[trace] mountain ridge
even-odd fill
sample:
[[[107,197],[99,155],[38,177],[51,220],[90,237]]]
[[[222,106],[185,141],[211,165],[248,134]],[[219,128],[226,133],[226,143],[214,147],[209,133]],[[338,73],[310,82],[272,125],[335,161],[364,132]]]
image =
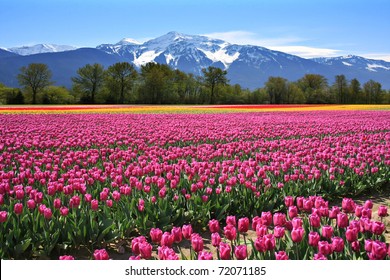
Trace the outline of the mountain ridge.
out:
[[[142,43],[130,38],[125,38],[114,44],[102,44],[92,48],[84,48],[84,53],[93,52],[93,54],[89,54],[87,59],[80,58],[80,62],[99,63],[106,65],[108,61],[126,61],[132,63],[139,69],[143,65],[149,62],[154,62],[168,65],[174,69],[197,75],[202,75],[202,69],[211,66],[219,67],[228,71],[228,78],[232,84],[237,83],[244,87],[252,89],[263,86],[270,76],[280,76],[289,80],[293,81],[309,73],[324,75],[331,82],[335,75],[343,74],[349,79],[356,78],[363,83],[371,79],[381,82],[384,88],[390,88],[390,63],[382,60],[374,60],[352,55],[328,58],[318,58],[308,59],[259,46],[233,44],[219,39],[215,39],[200,35],[189,35],[173,31]],[[3,67],[22,64],[19,61],[30,61],[28,57],[33,56],[38,63],[42,55],[43,60],[49,63],[54,76],[59,76],[57,72],[75,73],[80,63],[72,63],[66,66],[66,56],[81,49],[41,53],[32,55],[25,55],[9,56],[10,49],[5,49],[6,53],[0,53],[0,74],[4,71]],[[61,75],[65,79],[61,79],[56,82],[70,87],[71,79]],[[51,54],[52,61],[48,61],[45,54]],[[0,82],[7,83],[4,78],[0,77]],[[5,76],[10,77],[15,77],[15,73]],[[90,58],[96,58],[94,62]]]

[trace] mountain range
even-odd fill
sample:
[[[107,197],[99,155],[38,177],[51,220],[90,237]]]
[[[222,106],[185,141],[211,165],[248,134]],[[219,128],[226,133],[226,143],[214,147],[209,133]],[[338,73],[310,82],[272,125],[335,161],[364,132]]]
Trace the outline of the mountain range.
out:
[[[137,69],[149,62],[155,62],[168,65],[173,68],[200,76],[202,68],[210,66],[220,67],[228,72],[227,76],[231,84],[239,84],[243,87],[253,89],[263,86],[270,76],[281,76],[293,82],[308,73],[321,74],[332,84],[336,75],[344,74],[349,79],[356,78],[362,83],[372,79],[382,84],[383,88],[390,89],[390,63],[382,60],[374,60],[352,55],[329,58],[318,58],[308,59],[258,46],[231,44],[225,41],[198,35],[189,35],[176,32],[170,32],[162,36],[142,43],[132,39],[124,39],[114,44],[102,44],[94,48],[77,48],[69,46],[42,44],[29,47],[13,48],[0,48],[0,82],[8,86],[18,87],[17,77],[21,67],[33,63],[46,63],[53,74],[53,79],[57,85],[71,86],[71,77],[76,76],[77,69],[87,64],[99,63],[107,67],[117,62],[126,61],[134,64]]]

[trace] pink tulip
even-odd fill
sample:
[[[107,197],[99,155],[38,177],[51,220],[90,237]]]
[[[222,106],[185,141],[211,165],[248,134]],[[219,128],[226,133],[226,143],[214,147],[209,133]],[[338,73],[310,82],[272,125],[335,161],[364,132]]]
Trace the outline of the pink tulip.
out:
[[[360,252],[360,244],[358,240],[355,241],[354,240],[351,244],[351,247],[354,252]]]
[[[373,241],[369,239],[365,239],[364,242],[364,248],[366,252],[371,252],[372,248]]]
[[[324,225],[322,228],[322,236],[328,239],[330,239],[333,235],[333,227],[329,225]]]
[[[299,228],[301,228],[303,224],[303,222],[301,218],[293,218],[292,220],[292,224],[294,229]]]
[[[316,228],[320,227],[321,223],[320,218],[317,214],[312,214],[310,215],[309,216],[309,222],[312,227]]]
[[[211,238],[212,244],[214,247],[219,247],[219,245],[221,242],[221,238],[218,232],[215,232],[211,234]]]
[[[372,249],[370,253],[368,255],[370,260],[382,260],[386,257],[387,253],[387,250],[386,243],[376,240],[372,242]]]
[[[378,211],[378,216],[381,217],[386,217],[388,214],[388,210],[386,206],[381,206],[383,205],[379,206]]]
[[[239,246],[235,246],[234,251],[235,257],[236,255],[237,260],[243,260],[247,258],[247,246],[245,245],[237,245]]]
[[[319,241],[318,244],[318,252],[323,255],[328,255],[332,253],[332,245],[330,244],[326,241]]]
[[[27,208],[31,210],[35,209],[36,205],[35,201],[33,199],[29,199],[27,202]]]
[[[275,252],[275,256],[276,260],[289,260],[289,258],[286,252],[284,251],[278,251],[280,252]]]
[[[340,228],[346,228],[348,226],[349,222],[348,217],[347,215],[343,213],[339,213],[338,215],[337,213],[337,226]]]
[[[305,232],[303,228],[294,228],[291,232],[291,237],[293,242],[298,243],[302,241],[303,237]]]
[[[344,212],[349,213],[353,213],[355,210],[355,203],[352,199],[348,198],[343,198],[342,203],[342,210],[343,208]]]
[[[75,260],[75,258],[73,256],[69,255],[62,255],[64,256],[60,256],[59,259],[60,260]]]
[[[346,240],[351,243],[357,240],[358,236],[358,230],[355,228],[347,228],[345,235],[346,236]]]
[[[183,225],[182,228],[182,233],[184,238],[188,240],[192,239],[191,238],[192,233],[193,233],[192,227],[189,223],[189,225]]]
[[[138,245],[140,254],[142,258],[146,259],[150,259],[152,254],[152,245],[147,242],[143,242]]]
[[[287,196],[284,198],[284,202],[286,206],[286,207],[290,207],[294,205],[294,198],[291,196]]]
[[[50,208],[46,208],[44,211],[44,217],[49,220],[50,219],[52,218],[52,210]]]
[[[332,240],[332,250],[335,252],[342,252],[344,249],[344,240],[340,237],[333,237]]]
[[[272,216],[271,212],[262,212],[261,217],[263,222],[261,223],[267,226],[270,226],[272,222]]]
[[[161,245],[164,246],[171,248],[174,242],[174,235],[169,232],[164,232],[161,238]]]
[[[97,260],[109,260],[109,256],[108,252],[104,249],[96,249],[93,254],[94,259]]]
[[[316,232],[310,232],[308,236],[308,241],[309,245],[313,247],[317,247],[318,245],[319,240],[320,242],[320,235]]]
[[[213,256],[211,252],[201,251],[199,252],[198,253],[198,260],[212,260],[213,258]]]
[[[290,219],[292,219],[298,216],[298,210],[296,206],[290,206],[288,209],[288,214]]]
[[[171,231],[171,233],[174,237],[174,242],[176,243],[180,243],[182,240],[182,232],[180,227],[173,227]]]
[[[230,260],[231,258],[230,253],[231,255],[231,248],[229,244],[222,242],[219,245],[219,251],[221,260]]]
[[[274,249],[276,245],[275,240],[275,238],[273,234],[266,234],[268,235],[264,235],[263,238],[265,249],[270,251]]]
[[[238,221],[238,229],[240,233],[246,233],[249,229],[249,219],[246,217],[242,218],[241,217]]]
[[[261,217],[257,216],[256,216],[252,218],[252,230],[256,230],[258,224],[262,224],[262,220]]]
[[[160,244],[162,236],[163,233],[161,229],[157,228],[152,228],[150,231],[150,236],[153,243]]]
[[[91,208],[93,211],[97,211],[99,206],[98,200],[96,199],[92,199],[90,203],[91,203]]]
[[[314,256],[313,260],[327,260],[326,256],[322,255],[324,254],[319,253],[318,254],[314,254]]]
[[[286,222],[286,217],[284,213],[275,213],[273,217],[273,220],[274,226],[284,226]]]
[[[360,218],[362,215],[363,206],[357,205],[356,204],[355,211],[355,216]]]
[[[210,220],[208,224],[210,232],[213,233],[221,231],[220,230],[220,228],[219,221],[214,219],[212,220]]]
[[[364,208],[368,209],[372,209],[373,207],[373,202],[370,200],[366,200],[364,204]]]
[[[60,208],[60,212],[61,216],[65,216],[66,218],[67,214],[68,216],[69,210],[67,207],[63,206]]]
[[[256,228],[256,235],[259,237],[261,237],[267,234],[268,234],[268,227],[264,225],[258,224]]]
[[[129,260],[141,260],[141,258],[138,254],[138,256],[131,256],[130,255]]]
[[[195,252],[199,252],[203,250],[204,246],[204,243],[202,237],[197,234],[193,234],[191,238],[191,245]]]
[[[276,226],[274,228],[274,234],[275,238],[281,238],[283,237],[285,233],[285,229],[284,227]]]
[[[7,221],[8,213],[5,211],[0,211],[0,222],[3,223]]]
[[[139,255],[140,254],[139,245],[144,242],[146,242],[146,238],[143,236],[138,236],[140,237],[133,238],[131,242],[131,247],[132,251],[135,255]]]
[[[234,226],[230,224],[226,224],[228,225],[224,227],[224,234],[227,239],[233,241],[231,240],[235,240],[237,236],[237,232],[235,226]]]
[[[231,225],[235,227],[236,225],[236,217],[234,216],[227,216],[226,220],[226,224],[229,225]]]
[[[23,210],[23,204],[21,203],[16,203],[14,206],[14,213],[18,215],[22,214]]]
[[[338,206],[333,206],[329,212],[329,218],[333,219],[337,219],[337,216],[340,212],[340,210]]]
[[[380,235],[385,231],[385,227],[384,223],[377,221],[375,221],[371,223],[371,230],[373,234]]]

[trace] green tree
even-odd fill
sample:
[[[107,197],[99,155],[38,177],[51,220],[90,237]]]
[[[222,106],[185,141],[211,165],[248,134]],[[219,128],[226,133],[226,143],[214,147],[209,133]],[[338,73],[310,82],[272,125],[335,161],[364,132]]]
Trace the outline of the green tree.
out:
[[[216,67],[210,66],[206,69],[206,68],[201,69],[204,76],[204,80],[205,84],[210,90],[210,104],[214,104],[215,102],[215,90],[218,85],[225,85],[229,82],[228,81],[226,77],[227,73],[227,71],[221,69]]]
[[[354,103],[354,104],[363,102],[362,97],[362,92],[360,82],[355,78],[356,79],[352,79],[349,86],[349,97],[350,103]]]
[[[334,101],[331,96],[328,87],[327,81],[325,77],[321,75],[317,74],[305,74],[305,76],[298,80],[297,83],[304,93],[305,97],[307,103],[333,103]]]
[[[126,95],[132,90],[134,82],[137,77],[137,72],[132,64],[125,62],[118,62],[108,68],[106,72],[106,85],[110,92],[110,94],[113,98],[114,103],[124,104]]]
[[[102,87],[104,80],[105,74],[104,67],[99,64],[94,64],[92,65],[88,64],[83,67],[79,68],[77,71],[78,76],[72,78],[73,83],[76,91],[81,91],[83,95],[82,101],[88,103],[95,103],[96,96],[100,91]]]
[[[348,95],[348,84],[345,75],[336,75],[335,80],[335,82],[333,86],[337,99],[337,102],[340,104],[344,104],[348,103],[347,99]]]
[[[268,81],[266,82],[265,87],[270,97],[270,100],[271,104],[281,104],[283,103],[283,99],[286,97],[287,93],[287,80],[281,77],[269,77]]]
[[[46,87],[53,83],[51,81],[52,74],[47,65],[40,63],[32,63],[27,66],[20,69],[20,73],[17,77],[20,85],[31,91],[32,95],[32,103],[36,105],[37,99],[37,94],[43,90]]]
[[[372,80],[370,80],[364,84],[363,87],[363,94],[365,98],[365,103],[368,104],[380,104],[381,102],[381,97],[382,93],[381,84]]]
[[[42,103],[51,104],[70,104],[75,103],[74,96],[72,96],[68,90],[64,87],[52,86],[48,86],[50,87],[45,88],[43,92],[43,98]]]
[[[170,86],[172,86],[173,71],[166,65],[151,62],[141,66],[141,72],[142,84],[139,90],[140,97],[140,101],[146,103],[157,104],[172,103],[172,99],[170,95],[172,94]]]
[[[295,83],[288,83],[287,88],[287,98],[285,101],[285,103],[290,104],[304,104],[306,101],[305,96],[303,92],[299,86]]]

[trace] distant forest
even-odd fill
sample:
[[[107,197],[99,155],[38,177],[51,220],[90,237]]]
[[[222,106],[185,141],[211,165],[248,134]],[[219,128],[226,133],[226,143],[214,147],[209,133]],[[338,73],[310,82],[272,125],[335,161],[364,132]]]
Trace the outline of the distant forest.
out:
[[[0,83],[0,104],[390,104],[390,91],[383,90],[380,83],[370,80],[362,84],[356,79],[348,80],[342,74],[335,76],[334,81],[328,81],[324,76],[316,74],[307,74],[298,80],[292,82],[280,77],[269,77],[263,88],[252,91],[243,88],[237,84],[231,85],[226,77],[227,71],[211,66],[202,70],[202,76],[196,76],[172,69],[166,65],[155,63],[149,63],[142,66],[138,73],[131,63],[124,62],[114,64],[106,69],[100,64],[86,65],[78,69],[77,73],[72,79],[73,84],[71,89],[53,85],[51,70],[44,64],[34,63],[20,69],[18,77],[20,88],[10,88]]]

